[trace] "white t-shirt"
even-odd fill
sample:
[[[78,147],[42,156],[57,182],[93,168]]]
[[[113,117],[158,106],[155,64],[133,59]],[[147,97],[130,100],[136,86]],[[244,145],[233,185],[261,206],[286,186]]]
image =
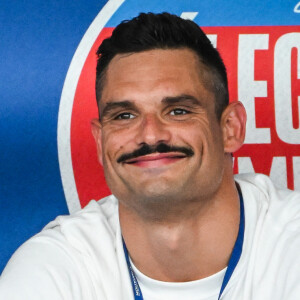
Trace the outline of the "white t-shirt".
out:
[[[134,298],[127,266],[124,255],[118,216],[118,204],[114,196],[110,196],[97,202],[93,200],[82,210],[70,216],[61,216],[48,224],[42,232],[32,238],[19,248],[12,257],[0,278],[0,299],[11,300],[86,300],[130,300]],[[224,291],[221,300],[300,300],[300,193],[284,190],[276,190],[268,178],[263,175],[238,175],[235,180],[240,184],[244,200],[245,212],[245,232],[243,250],[240,260],[229,282]]]
[[[187,282],[164,282],[152,279],[140,272],[131,261],[131,265],[139,284],[144,299],[159,300],[165,299],[170,300],[214,300],[218,299],[219,294],[220,290],[227,268],[226,268],[215,274],[206,278],[198,280]]]

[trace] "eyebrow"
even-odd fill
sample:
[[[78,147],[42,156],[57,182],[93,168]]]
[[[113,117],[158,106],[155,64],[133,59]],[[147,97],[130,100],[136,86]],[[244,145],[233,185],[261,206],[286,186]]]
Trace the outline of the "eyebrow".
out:
[[[130,101],[126,100],[122,101],[114,101],[106,103],[106,104],[101,113],[100,114],[100,120],[105,116],[109,114],[110,112],[115,110],[116,109],[124,108],[127,109],[136,109],[136,108],[135,104]]]
[[[184,94],[177,96],[167,97],[163,98],[162,103],[167,104],[182,104],[187,103],[193,105],[202,106],[200,101],[195,97],[190,95]]]

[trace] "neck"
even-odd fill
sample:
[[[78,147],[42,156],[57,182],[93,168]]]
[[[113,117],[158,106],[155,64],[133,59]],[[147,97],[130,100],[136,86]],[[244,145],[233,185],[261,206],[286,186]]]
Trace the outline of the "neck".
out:
[[[227,266],[238,232],[239,222],[240,218],[239,213],[239,200],[233,179],[231,183],[226,182],[226,189],[220,189],[213,198],[206,201],[197,207],[195,204],[190,208],[185,208],[186,213],[177,215],[177,218],[173,217],[168,218],[164,221],[146,220],[133,211],[124,206],[120,203],[119,213],[122,232],[130,257],[137,268],[144,274],[154,279],[163,281],[176,282],[182,282],[195,280],[207,277],[223,269]]]

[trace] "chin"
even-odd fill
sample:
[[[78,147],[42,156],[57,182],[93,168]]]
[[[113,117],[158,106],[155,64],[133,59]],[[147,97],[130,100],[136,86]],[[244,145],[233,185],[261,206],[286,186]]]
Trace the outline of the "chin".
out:
[[[140,192],[137,193],[137,198],[139,202],[141,202],[142,205],[149,206],[161,207],[168,206],[168,207],[173,206],[177,204],[185,202],[185,196],[184,189],[178,189],[178,185],[159,186],[155,185],[150,185],[152,186],[147,186],[143,188]]]

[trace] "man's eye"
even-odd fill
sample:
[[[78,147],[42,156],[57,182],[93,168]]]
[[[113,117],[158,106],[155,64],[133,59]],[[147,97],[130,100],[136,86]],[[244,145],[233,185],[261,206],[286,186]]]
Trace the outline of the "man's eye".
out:
[[[122,120],[133,119],[135,116],[133,114],[129,113],[122,113],[118,115],[115,117],[115,120]]]
[[[184,115],[188,113],[188,111],[184,109],[181,109],[177,108],[179,109],[175,109],[170,112],[171,115]]]

